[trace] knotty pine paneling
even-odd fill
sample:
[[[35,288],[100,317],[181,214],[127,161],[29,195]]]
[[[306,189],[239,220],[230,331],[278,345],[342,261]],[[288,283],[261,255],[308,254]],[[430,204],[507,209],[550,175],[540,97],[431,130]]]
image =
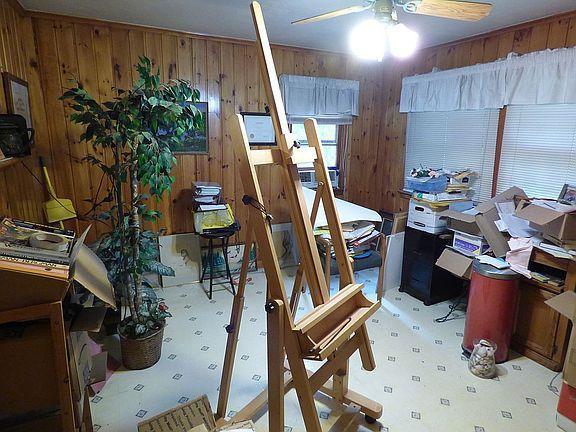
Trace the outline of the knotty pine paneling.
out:
[[[102,176],[81,159],[95,150],[78,141],[80,130],[69,122],[69,108],[57,98],[70,84],[70,79],[76,77],[100,102],[111,98],[110,85],[126,89],[136,78],[134,67],[140,55],[146,55],[159,70],[163,80],[182,78],[191,80],[201,93],[201,99],[209,104],[209,155],[178,155],[174,170],[175,182],[171,195],[159,203],[150,203],[163,212],[164,218],[156,225],[147,224],[149,228],[164,230],[169,234],[192,231],[190,208],[192,182],[196,180],[214,181],[223,185],[223,196],[232,206],[241,224],[245,227],[247,213],[241,202],[243,191],[233,152],[230,132],[235,113],[242,111],[263,111],[267,102],[253,44],[249,42],[202,37],[182,33],[41,14],[34,14],[32,21],[38,42],[37,49],[45,101],[45,110],[50,113],[47,129],[50,133],[50,164],[59,196],[73,199],[79,214],[86,214],[90,205],[83,200],[96,197]],[[381,64],[362,62],[345,55],[285,47],[274,47],[273,53],[278,73],[286,73],[360,80],[361,84],[361,115],[352,128],[351,139],[351,154],[359,160],[364,152],[371,155],[370,170],[376,172],[376,155],[380,116],[378,97],[381,92]],[[289,221],[279,170],[272,166],[262,169],[265,202],[277,222]],[[362,197],[376,202],[375,191],[364,170],[352,170],[354,180],[362,183]],[[68,222],[71,227],[85,228],[90,221]],[[106,228],[95,225],[92,238]]]
[[[28,81],[31,95],[38,102],[32,105],[32,115],[34,126],[41,129],[37,132],[36,139],[37,144],[33,155],[24,161],[32,170],[37,177],[40,173],[38,169],[34,167],[38,149],[46,148],[47,139],[46,128],[40,126],[45,124],[45,114],[39,80],[37,59],[34,52],[35,42],[30,18],[24,15],[24,11],[16,3],[6,0],[1,0],[0,5],[0,70],[14,75]],[[41,204],[44,198],[41,185],[37,183],[20,163],[4,169],[0,170],[0,215],[7,215],[41,221],[43,217]],[[0,85],[0,113],[7,113],[7,107],[3,87]],[[31,52],[31,56],[27,56],[27,51]]]
[[[171,31],[38,13],[28,16],[10,0],[0,0],[0,67],[29,81],[37,140],[34,157],[26,159],[27,166],[37,167],[37,155],[44,155],[59,196],[72,199],[81,214],[89,209],[85,199],[102,195],[101,174],[81,160],[94,151],[91,146],[78,142],[80,130],[68,121],[69,109],[58,98],[75,76],[100,102],[111,98],[110,86],[129,87],[135,78],[134,67],[140,55],[147,55],[159,69],[164,80],[177,77],[191,80],[209,104],[209,135],[210,151],[208,155],[179,155],[173,172],[176,179],[172,194],[161,203],[150,204],[164,212],[164,218],[157,224],[147,224],[150,229],[162,229],[169,233],[189,232],[192,228],[189,207],[192,182],[196,180],[216,181],[222,183],[224,196],[231,202],[240,221],[245,226],[246,213],[241,204],[242,188],[230,143],[230,129],[234,113],[241,111],[264,111],[266,99],[254,45],[250,42],[199,36]],[[277,72],[360,80],[360,114],[351,127],[347,159],[348,179],[343,198],[374,209],[393,212],[407,209],[406,200],[397,193],[403,186],[406,116],[398,112],[402,77],[430,72],[434,67],[445,69],[493,61],[514,51],[524,53],[550,48],[576,45],[576,12],[513,27],[459,42],[423,50],[407,61],[386,60],[381,63],[363,62],[347,55],[286,47],[273,47]],[[20,165],[0,171],[0,213],[37,221],[43,220],[41,203],[47,198],[42,189]],[[280,174],[275,167],[258,167],[264,178],[262,185],[266,204],[278,223],[289,220]],[[87,227],[89,220],[66,222],[67,227],[78,229]],[[0,88],[0,111],[5,112],[5,98]],[[94,225],[92,238],[107,228]]]

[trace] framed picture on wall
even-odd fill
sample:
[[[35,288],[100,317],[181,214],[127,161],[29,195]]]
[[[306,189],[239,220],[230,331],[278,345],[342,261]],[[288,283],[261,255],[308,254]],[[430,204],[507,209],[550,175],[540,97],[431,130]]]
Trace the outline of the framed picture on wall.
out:
[[[29,96],[28,83],[25,81],[7,72],[3,72],[2,74],[4,90],[5,92],[7,104],[7,109],[9,114],[17,114],[24,117],[28,128],[32,127],[31,113]]]
[[[271,117],[269,113],[251,112],[241,112],[244,121],[246,132],[250,146],[276,146],[275,133]]]
[[[208,119],[208,102],[198,102],[192,104],[202,113],[202,120],[201,127],[196,130],[188,132],[182,142],[177,146],[172,146],[172,151],[176,154],[209,154],[209,148],[208,146],[209,142]]]
[[[572,205],[576,205],[576,185],[564,184],[563,188],[558,199],[558,201],[564,204]]]

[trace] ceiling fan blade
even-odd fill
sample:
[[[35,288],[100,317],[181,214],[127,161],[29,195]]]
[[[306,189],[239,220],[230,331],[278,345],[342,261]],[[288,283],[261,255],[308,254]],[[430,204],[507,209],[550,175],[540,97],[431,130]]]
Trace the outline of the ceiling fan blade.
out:
[[[422,0],[417,6],[415,12],[413,13],[459,20],[468,21],[477,21],[482,19],[489,15],[493,6],[488,3],[473,2],[452,0]]]
[[[330,12],[299,20],[293,21],[292,24],[303,24],[307,23],[316,22],[329,19],[348,14],[361,12],[370,9],[374,5],[370,4],[365,6],[354,6],[342,9],[337,10]]]

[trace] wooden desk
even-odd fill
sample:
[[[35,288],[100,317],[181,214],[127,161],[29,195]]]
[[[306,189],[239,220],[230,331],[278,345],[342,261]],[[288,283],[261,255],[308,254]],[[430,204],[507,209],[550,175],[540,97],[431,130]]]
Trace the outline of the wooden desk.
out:
[[[73,403],[70,381],[66,343],[66,335],[61,302],[55,302],[4,311],[0,311],[0,324],[23,321],[32,321],[42,319],[48,319],[50,323],[55,364],[55,371],[57,378],[60,403],[60,413],[62,428],[61,430],[65,432],[71,432],[75,431]]]
[[[513,350],[555,371],[562,370],[569,340],[570,332],[570,325],[569,320],[562,316],[543,302],[565,291],[574,291],[576,287],[576,262],[557,258],[534,248],[531,261],[565,272],[565,285],[560,287],[523,277],[520,281],[520,297],[516,327],[511,346]]]

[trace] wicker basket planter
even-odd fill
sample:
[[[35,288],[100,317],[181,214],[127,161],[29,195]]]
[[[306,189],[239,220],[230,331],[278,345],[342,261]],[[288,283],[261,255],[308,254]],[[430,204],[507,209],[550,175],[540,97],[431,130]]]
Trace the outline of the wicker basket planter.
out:
[[[122,360],[123,365],[129,369],[135,370],[144,369],[152,366],[160,360],[163,338],[164,325],[150,335],[137,339],[125,337],[118,327],[118,333],[120,337]]]

